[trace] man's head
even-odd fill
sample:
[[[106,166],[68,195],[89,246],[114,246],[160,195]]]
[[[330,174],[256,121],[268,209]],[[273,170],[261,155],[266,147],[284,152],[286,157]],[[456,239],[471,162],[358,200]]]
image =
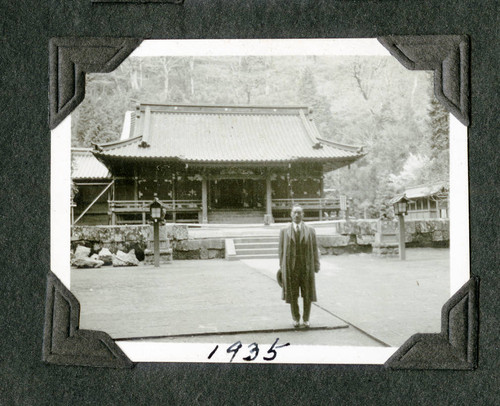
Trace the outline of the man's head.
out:
[[[298,224],[303,220],[304,214],[302,207],[301,207],[297,205],[295,206],[293,206],[291,214],[292,221],[297,224]]]

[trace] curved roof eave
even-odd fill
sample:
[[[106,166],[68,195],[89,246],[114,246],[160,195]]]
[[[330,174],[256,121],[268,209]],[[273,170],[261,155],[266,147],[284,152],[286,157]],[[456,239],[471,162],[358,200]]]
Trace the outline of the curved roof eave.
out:
[[[142,139],[142,135],[139,136],[122,140],[119,140],[106,143],[94,143],[92,142],[93,147],[94,145],[94,150],[96,150],[100,152],[105,150],[106,149],[111,149],[115,147],[121,147],[132,144],[133,143]]]
[[[352,156],[324,158],[326,157],[295,157],[284,159],[268,160],[270,159],[252,160],[211,160],[187,159],[183,157],[141,156],[111,155],[93,150],[94,155],[99,158],[107,160],[119,160],[142,161],[158,161],[158,160],[174,162],[179,162],[197,165],[212,164],[232,164],[236,165],[241,164],[278,164],[299,163],[312,162],[325,164],[332,163],[343,162],[352,163],[366,155],[366,153]]]

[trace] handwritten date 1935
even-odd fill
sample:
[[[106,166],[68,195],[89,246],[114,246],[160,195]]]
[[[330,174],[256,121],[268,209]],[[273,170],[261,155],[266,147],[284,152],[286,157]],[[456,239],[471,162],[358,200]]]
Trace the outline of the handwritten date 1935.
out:
[[[268,356],[263,356],[264,361],[273,361],[277,356],[277,349],[285,347],[290,345],[290,343],[286,343],[281,345],[277,345],[279,338],[276,338],[275,342],[271,346],[267,351]],[[253,361],[258,358],[259,352],[259,348],[258,344],[254,342],[248,346],[248,355],[241,359],[247,361]],[[227,353],[232,355],[229,362],[232,362],[239,351],[243,346],[241,342],[237,341],[228,347],[226,350]],[[219,347],[217,344],[208,357],[210,360],[214,354],[215,354]]]

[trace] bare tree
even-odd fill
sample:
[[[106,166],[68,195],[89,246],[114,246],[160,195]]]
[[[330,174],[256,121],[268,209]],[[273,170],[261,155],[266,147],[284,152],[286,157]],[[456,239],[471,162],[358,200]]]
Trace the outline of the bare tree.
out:
[[[383,59],[378,61],[377,66],[370,66],[365,63],[361,63],[361,60],[356,60],[353,65],[353,69],[352,74],[364,99],[368,100],[373,89],[373,85],[379,80],[382,73],[382,69],[385,64]]]
[[[163,90],[164,100],[168,100],[170,93],[169,85],[170,83],[170,77],[173,71],[184,63],[186,58],[180,57],[175,57],[163,56],[165,57],[154,58],[154,62],[157,62],[153,65],[159,64],[156,66],[161,70],[162,74],[163,84]]]
[[[131,86],[133,91],[138,91],[142,88],[143,78],[143,58],[131,58],[130,61],[131,65],[131,69],[129,69],[130,75],[130,80]]]
[[[361,64],[357,61],[353,66],[353,76],[357,83],[359,89],[362,95],[365,100],[368,100],[368,93],[369,89],[367,87],[366,83],[361,80]]]

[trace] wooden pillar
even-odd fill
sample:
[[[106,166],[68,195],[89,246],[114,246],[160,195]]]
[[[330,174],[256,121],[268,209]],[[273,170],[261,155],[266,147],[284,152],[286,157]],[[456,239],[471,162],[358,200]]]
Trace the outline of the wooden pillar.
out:
[[[209,172],[207,171],[208,172],[204,172],[203,175],[206,179],[207,183],[207,216],[208,214],[208,208],[210,208],[212,204],[213,198],[212,193],[213,193],[211,184],[211,177]]]
[[[398,215],[399,225],[399,256],[400,260],[404,260],[406,259],[405,250],[405,226],[404,217],[403,213]]]
[[[113,176],[113,183],[111,187],[111,199],[112,201],[110,209],[111,211],[111,223],[112,225],[116,225],[117,222],[116,215],[114,208],[115,194],[115,190],[116,180]]]
[[[271,215],[272,215],[272,193],[271,178],[269,172],[266,177],[266,214]]]
[[[138,169],[134,168],[134,191],[133,189],[134,196],[134,200],[137,202],[139,200],[139,196],[138,177],[137,170]],[[146,224],[146,214],[147,213],[143,212],[141,214],[142,225]]]
[[[176,220],[176,202],[177,176],[177,172],[175,169],[172,173],[172,220],[175,224]]]
[[[287,197],[288,199],[292,199],[292,188],[291,183],[290,168],[290,164],[289,166],[286,174],[287,184]]]
[[[265,224],[270,224],[273,222],[272,209],[272,189],[271,174],[269,170],[268,170],[266,174],[266,213]]]
[[[324,196],[324,184],[323,173],[321,173],[320,177],[319,188],[320,203],[319,218],[321,222],[323,220],[323,216]]]
[[[112,190],[114,185],[109,189],[108,190],[107,196],[108,204],[108,225],[112,224],[111,223],[111,205],[110,201],[112,200]],[[73,225],[73,222],[72,223]]]
[[[206,176],[203,175],[202,182],[202,216],[201,220],[203,224],[209,223],[208,222],[208,189],[207,180]]]
[[[138,169],[134,168],[134,200],[139,200],[138,195],[138,175],[137,170]]]
[[[320,197],[323,198],[325,197],[324,192],[324,176],[323,172],[321,172],[320,177],[319,187],[320,189]]]

